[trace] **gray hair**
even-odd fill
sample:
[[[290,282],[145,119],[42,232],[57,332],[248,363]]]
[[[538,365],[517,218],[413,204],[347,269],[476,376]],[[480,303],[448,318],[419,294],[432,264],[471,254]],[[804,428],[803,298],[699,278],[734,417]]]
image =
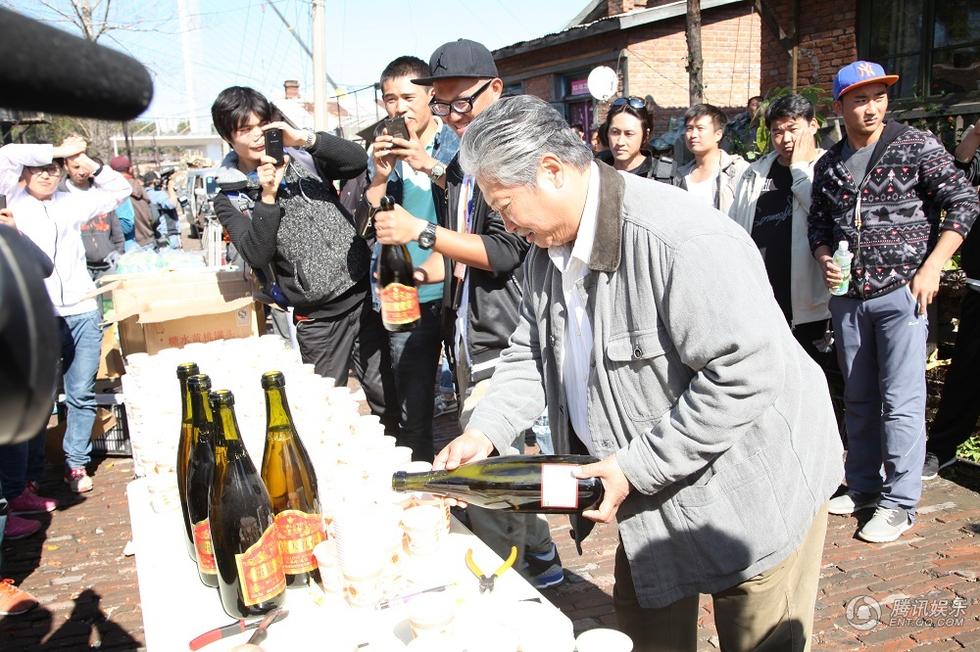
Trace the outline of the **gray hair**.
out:
[[[481,113],[465,130],[459,152],[460,164],[466,173],[475,177],[509,186],[536,186],[538,164],[545,154],[552,154],[564,163],[581,170],[587,168],[593,160],[593,153],[556,110],[538,97],[521,95],[500,100]]]

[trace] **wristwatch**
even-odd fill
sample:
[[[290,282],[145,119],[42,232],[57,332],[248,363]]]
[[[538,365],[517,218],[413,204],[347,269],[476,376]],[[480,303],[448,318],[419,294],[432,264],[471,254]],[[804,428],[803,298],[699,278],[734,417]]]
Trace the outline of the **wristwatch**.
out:
[[[311,150],[315,146],[317,137],[315,131],[311,129],[306,131],[306,138],[304,143],[303,148],[307,150]]]
[[[436,161],[431,170],[429,174],[429,178],[433,183],[437,183],[439,179],[445,175],[446,171],[446,165],[439,161]]]
[[[428,223],[419,236],[417,240],[420,247],[425,250],[431,249],[434,245],[436,240],[436,225],[433,223]]]

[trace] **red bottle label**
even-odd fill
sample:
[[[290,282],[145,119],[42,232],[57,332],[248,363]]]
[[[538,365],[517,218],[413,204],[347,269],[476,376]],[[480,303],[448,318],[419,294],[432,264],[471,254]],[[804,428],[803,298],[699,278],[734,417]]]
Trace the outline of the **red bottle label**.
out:
[[[412,287],[397,283],[392,283],[381,289],[379,294],[381,305],[382,321],[391,324],[406,324],[420,319],[421,315],[417,288]]]
[[[311,514],[296,510],[284,510],[275,516],[275,524],[285,574],[297,574],[312,571],[318,567],[312,552],[315,546],[326,539],[322,518],[319,514]]]
[[[208,519],[205,519],[193,525],[192,531],[198,566],[201,573],[210,574],[217,574],[216,564],[213,553],[213,549]]]
[[[285,578],[274,524],[270,524],[261,537],[243,553],[234,555],[239,576],[243,601],[246,606],[251,606],[273,598],[285,590]]]

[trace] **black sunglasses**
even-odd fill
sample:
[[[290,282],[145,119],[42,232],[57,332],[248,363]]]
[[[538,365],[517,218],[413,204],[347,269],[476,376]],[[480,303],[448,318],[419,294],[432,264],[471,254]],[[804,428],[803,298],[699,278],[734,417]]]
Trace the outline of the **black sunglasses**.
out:
[[[629,96],[627,97],[621,97],[612,102],[611,107],[617,107],[622,106],[627,104],[632,108],[637,110],[646,108],[646,101],[642,98],[634,96]]]
[[[493,80],[492,78],[483,85],[472,95],[468,97],[455,99],[451,102],[443,102],[433,99],[429,104],[430,109],[433,114],[440,117],[448,116],[453,111],[459,114],[465,114],[472,111],[474,101],[489,87]]]

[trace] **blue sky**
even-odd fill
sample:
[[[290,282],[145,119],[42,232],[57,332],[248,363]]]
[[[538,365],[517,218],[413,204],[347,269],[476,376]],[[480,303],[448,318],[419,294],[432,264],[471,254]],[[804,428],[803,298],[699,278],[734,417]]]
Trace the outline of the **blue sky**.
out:
[[[300,79],[303,94],[312,97],[312,62],[265,0],[115,0],[110,4],[109,23],[136,25],[140,31],[118,30],[101,37],[98,43],[131,54],[149,68],[155,84],[155,97],[145,117],[175,120],[189,114],[210,123],[208,109],[218,91],[232,84],[250,85],[269,95],[281,94],[283,79]],[[462,37],[480,41],[492,49],[558,31],[588,3],[581,0],[327,0],[327,73],[341,85],[351,89],[374,83],[387,62],[405,53],[426,59],[439,44]],[[305,43],[311,48],[311,0],[272,0]],[[0,0],[2,5],[75,33],[75,27],[34,0]],[[182,43],[187,40],[193,96],[187,93]],[[178,19],[178,2],[184,3],[190,29],[182,31]],[[54,4],[70,13],[69,0],[51,0]]]

